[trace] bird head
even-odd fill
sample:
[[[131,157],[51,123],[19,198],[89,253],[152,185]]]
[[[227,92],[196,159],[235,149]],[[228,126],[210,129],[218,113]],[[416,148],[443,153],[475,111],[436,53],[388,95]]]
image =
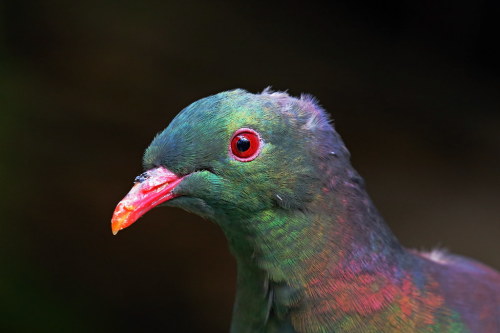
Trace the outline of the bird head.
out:
[[[112,218],[112,229],[114,234],[133,223],[147,211],[159,205],[179,207],[231,228],[245,229],[244,221],[249,217],[267,210],[301,210],[320,193],[325,178],[322,167],[334,154],[337,159],[348,159],[348,153],[339,137],[330,124],[327,115],[311,96],[291,97],[285,93],[266,91],[260,94],[254,94],[238,89],[217,94],[197,101],[182,110],[172,121],[167,128],[157,135],[145,152],[143,162],[145,172],[136,178],[134,187],[118,205]]]

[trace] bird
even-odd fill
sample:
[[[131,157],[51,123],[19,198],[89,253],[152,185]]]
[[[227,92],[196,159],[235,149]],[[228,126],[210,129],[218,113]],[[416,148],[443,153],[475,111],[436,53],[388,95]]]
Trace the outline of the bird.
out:
[[[214,222],[222,229],[237,265],[237,285],[230,333],[292,333],[458,332],[489,333],[500,332],[500,273],[480,262],[440,250],[425,252],[404,248],[380,215],[366,191],[364,181],[351,165],[350,154],[327,113],[312,95],[303,94],[297,97],[267,88],[255,94],[242,89],[229,90],[199,100],[186,107],[152,141],[143,156],[144,173],[137,177],[131,190],[116,207],[111,222],[113,234],[129,226],[154,207],[165,206],[180,208]]]

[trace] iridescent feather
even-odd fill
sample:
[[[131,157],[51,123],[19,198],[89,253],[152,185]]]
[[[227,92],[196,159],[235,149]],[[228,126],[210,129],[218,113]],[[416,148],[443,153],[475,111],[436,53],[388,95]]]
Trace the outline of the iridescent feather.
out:
[[[349,153],[326,113],[311,96],[294,98],[285,93],[266,90],[260,94],[252,94],[242,90],[233,90],[202,99],[185,108],[163,132],[156,137],[144,155],[145,170],[162,165],[178,175],[188,175],[174,191],[177,197],[165,205],[180,207],[216,222],[227,236],[230,248],[237,260],[238,286],[231,332],[290,332],[313,333],[350,332],[500,332],[500,273],[466,258],[435,252],[428,254],[408,250],[401,246],[375,208],[365,190],[363,180],[351,166]],[[250,128],[259,133],[262,139],[261,153],[255,160],[246,163],[233,159],[228,152],[228,144],[232,134],[240,128]]]

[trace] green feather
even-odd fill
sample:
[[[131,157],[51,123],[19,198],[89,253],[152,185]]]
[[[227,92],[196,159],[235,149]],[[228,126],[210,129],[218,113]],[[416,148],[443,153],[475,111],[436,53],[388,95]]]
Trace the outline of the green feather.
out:
[[[233,90],[202,99],[187,107],[153,141],[144,154],[144,169],[162,166],[186,178],[172,191],[177,197],[164,205],[182,208],[211,220],[220,225],[228,240],[230,249],[237,260],[238,280],[231,332],[294,332],[315,333],[326,332],[469,332],[468,326],[483,329],[495,320],[490,318],[480,323],[476,319],[483,313],[500,314],[482,305],[470,306],[459,297],[454,297],[451,281],[456,284],[477,281],[476,275],[467,271],[468,261],[454,267],[436,263],[417,253],[408,251],[401,246],[378,213],[365,191],[363,181],[349,162],[350,155],[342,140],[332,126],[327,115],[314,99],[308,96],[293,98],[284,93],[265,92],[254,95],[242,90]],[[260,154],[251,162],[240,162],[229,154],[229,145],[232,135],[240,128],[249,128],[258,132],[262,140]],[[478,284],[476,290],[498,294],[499,286],[492,284]],[[496,273],[487,273],[491,281],[500,281]],[[472,288],[464,298],[476,296]]]

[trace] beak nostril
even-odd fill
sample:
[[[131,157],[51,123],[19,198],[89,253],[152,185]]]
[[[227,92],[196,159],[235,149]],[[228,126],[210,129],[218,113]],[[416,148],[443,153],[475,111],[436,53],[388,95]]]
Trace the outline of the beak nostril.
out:
[[[147,173],[149,172],[145,172],[141,174],[134,179],[134,183],[141,183],[143,182],[151,176]]]

